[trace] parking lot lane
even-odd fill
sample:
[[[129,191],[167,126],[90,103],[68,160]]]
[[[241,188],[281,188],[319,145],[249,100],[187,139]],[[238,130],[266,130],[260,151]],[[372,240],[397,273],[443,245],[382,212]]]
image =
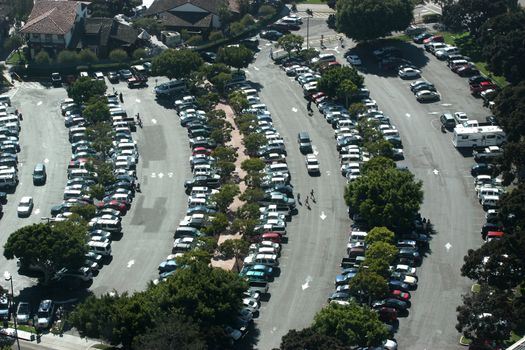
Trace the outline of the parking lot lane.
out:
[[[303,206],[299,205],[299,213],[292,220],[287,229],[289,241],[283,253],[283,265],[281,274],[270,286],[271,297],[256,322],[259,330],[257,349],[270,349],[279,346],[281,337],[291,329],[301,329],[310,325],[315,314],[326,302],[328,295],[333,289],[334,278],[339,269],[340,261],[345,252],[344,248],[347,239],[346,231],[349,226],[342,194],[345,181],[340,175],[333,131],[318,113],[308,117],[306,109],[306,101],[298,84],[269,60],[270,48],[261,43],[262,50],[259,54],[255,63],[259,70],[251,70],[250,79],[261,85],[260,97],[272,114],[275,126],[285,139],[288,153],[287,161],[291,172],[295,195],[300,194]],[[306,170],[304,157],[299,151],[296,139],[299,131],[307,131],[316,147],[322,173],[320,177],[310,177]],[[309,200],[310,210],[305,206],[305,199],[313,188],[316,202]],[[323,212],[326,216],[324,221],[320,217]],[[297,112],[290,111],[292,107],[297,108]]]
[[[137,194],[130,211],[123,219],[123,238],[112,243],[113,259],[109,265],[104,267],[95,279],[91,289],[98,295],[114,289],[119,292],[143,290],[149,281],[158,278],[157,265],[170,254],[173,241],[173,233],[179,221],[183,218],[186,207],[186,197],[184,193],[183,183],[191,174],[188,162],[189,153],[188,138],[185,129],[181,127],[174,109],[167,108],[157,102],[153,93],[153,79],[150,79],[150,86],[142,89],[129,89],[122,83],[114,85],[117,91],[124,93],[124,107],[130,116],[139,112],[145,127],[137,129],[134,138],[138,144],[140,156],[138,167],[138,178],[142,192]],[[128,264],[131,260],[135,261],[129,268]],[[164,80],[159,78],[159,84]],[[108,91],[112,90],[111,84]]]
[[[475,198],[472,179],[469,174],[469,169],[473,162],[471,158],[466,158],[455,149],[451,142],[451,133],[443,134],[437,126],[437,119],[442,112],[461,110],[472,116],[482,117],[486,112],[480,103],[469,96],[468,87],[465,79],[457,79],[443,63],[430,58],[428,65],[423,68],[423,76],[435,84],[442,95],[442,102],[423,104],[418,103],[408,88],[407,83],[396,77],[385,78],[374,75],[366,75],[365,82],[381,109],[391,117],[392,121],[399,129],[405,145],[406,163],[417,178],[423,180],[424,200],[421,211],[424,217],[430,218],[436,232],[431,243],[431,249],[418,271],[419,281],[418,290],[414,292],[409,317],[400,321],[400,329],[396,336],[400,348],[409,349],[458,349],[458,334],[454,327],[456,323],[456,308],[461,302],[461,295],[469,290],[471,282],[459,274],[467,250],[480,245],[479,229],[483,212]],[[410,118],[406,118],[406,113],[411,114]],[[441,105],[451,103],[450,107]],[[428,114],[436,111],[440,114]]]
[[[8,202],[3,207],[4,212],[0,222],[0,247],[5,244],[10,234],[20,228],[29,224],[42,222],[41,217],[48,217],[52,206],[62,201],[63,190],[66,180],[66,170],[70,155],[70,150],[67,131],[64,126],[63,118],[59,112],[59,101],[67,96],[64,89],[48,89],[36,88],[32,85],[24,83],[13,96],[12,105],[22,113],[23,118],[21,122],[20,143],[21,150],[18,154],[18,169],[19,183],[14,194],[8,194]],[[15,294],[19,293],[20,290],[33,284],[36,280],[17,274],[16,260],[6,260],[4,256],[0,253],[0,266],[12,274]],[[23,196],[32,196],[35,204],[32,214],[29,218],[17,218],[17,207],[20,200]],[[32,179],[33,169],[36,163],[45,163],[47,172],[47,183],[43,186],[34,186]]]

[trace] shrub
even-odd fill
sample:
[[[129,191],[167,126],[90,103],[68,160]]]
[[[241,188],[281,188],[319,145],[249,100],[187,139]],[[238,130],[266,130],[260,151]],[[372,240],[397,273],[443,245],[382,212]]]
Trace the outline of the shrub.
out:
[[[46,65],[50,63],[51,61],[49,54],[44,50],[42,50],[38,52],[38,53],[35,57],[35,62],[40,65]]]
[[[249,26],[255,23],[255,21],[251,15],[250,14],[246,14],[240,21],[245,27]]]
[[[245,28],[243,24],[240,22],[234,22],[230,24],[230,30],[231,34],[235,36],[243,32],[244,28]]]
[[[98,61],[98,57],[97,56],[91,49],[87,48],[86,49],[82,49],[78,54],[79,60],[83,63],[93,63]]]
[[[212,31],[209,36],[209,40],[212,41],[217,41],[223,39],[224,36],[223,35],[221,31]]]
[[[59,63],[64,64],[69,64],[76,63],[80,60],[78,54],[72,51],[66,50],[62,50],[58,55],[57,59]]]
[[[441,16],[442,15],[433,13],[434,14],[429,14],[423,15],[423,22],[426,23],[436,23],[441,21]]]
[[[269,5],[262,5],[259,9],[258,14],[259,16],[264,17],[271,17],[276,13],[276,9],[273,7]]]
[[[147,54],[145,49],[143,48],[136,48],[138,49],[134,50],[132,56],[134,60],[139,60],[147,57]]]
[[[110,60],[118,62],[122,62],[128,59],[128,55],[126,51],[122,49],[115,49],[111,51],[109,55]]]
[[[203,42],[203,37],[200,35],[194,35],[192,36],[186,40],[186,44],[190,46],[196,46],[201,43]]]

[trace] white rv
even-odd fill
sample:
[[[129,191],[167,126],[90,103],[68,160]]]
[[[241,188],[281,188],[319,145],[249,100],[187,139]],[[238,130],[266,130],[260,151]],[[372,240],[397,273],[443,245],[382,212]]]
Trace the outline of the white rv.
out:
[[[506,134],[499,126],[490,126],[468,127],[457,127],[454,129],[453,140],[452,139],[453,145],[457,148],[471,147],[498,146],[502,145],[506,140]]]

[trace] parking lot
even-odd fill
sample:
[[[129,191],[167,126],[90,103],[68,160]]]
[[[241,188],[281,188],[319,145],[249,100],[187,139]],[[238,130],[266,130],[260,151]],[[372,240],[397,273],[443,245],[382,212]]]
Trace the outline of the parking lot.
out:
[[[453,147],[450,132],[443,134],[440,130],[439,116],[445,112],[465,111],[470,119],[483,120],[491,112],[470,95],[467,81],[451,72],[444,62],[438,60],[421,48],[408,44],[401,44],[405,58],[411,59],[422,71],[422,78],[433,83],[441,94],[441,102],[419,104],[409,88],[410,80],[404,81],[394,75],[384,75],[371,58],[371,50],[359,52],[365,64],[365,84],[380,107],[398,128],[403,140],[406,165],[424,184],[425,198],[421,214],[430,219],[437,233],[433,238],[428,256],[419,270],[419,286],[413,297],[409,317],[401,320],[396,339],[402,349],[446,349],[459,348],[457,332],[454,327],[456,320],[455,308],[460,304],[460,295],[471,289],[469,281],[461,277],[459,270],[467,250],[480,244],[479,229],[483,221],[483,212],[476,200],[470,168],[474,163],[471,157],[465,157]],[[332,132],[319,116],[307,117],[306,102],[299,87],[268,59],[270,48],[263,43],[256,61],[249,69],[249,77],[263,86],[261,93],[288,143],[290,167],[293,173],[292,181],[298,193],[304,193],[304,187],[320,186],[316,193],[326,194],[331,206],[325,213],[328,217],[323,222],[312,212],[301,209],[297,220],[290,227],[289,234],[303,237],[286,248],[282,275],[271,291],[272,297],[257,323],[259,330],[258,348],[264,349],[278,346],[281,336],[291,329],[300,329],[309,325],[315,312],[322,307],[332,287],[334,273],[344,252],[342,248],[350,222],[347,218],[342,198],[344,181],[340,176],[327,176],[326,170],[338,173],[337,159]],[[298,152],[294,154],[296,133],[303,130],[308,131],[318,149],[323,175],[310,185],[312,179],[302,179],[302,160]],[[346,62],[342,56],[345,51],[333,44],[325,51],[335,54],[340,62]],[[313,18],[310,22],[310,30],[317,27],[326,36],[330,33],[322,30],[324,23]],[[314,240],[331,235],[322,245],[312,245]],[[319,280],[310,274],[321,271]],[[328,223],[329,215],[333,215],[332,221]]]
[[[164,107],[157,102],[152,91],[156,81],[152,78],[147,88],[129,90],[125,83],[113,84],[107,82],[109,93],[114,88],[123,94],[124,100],[123,104],[129,115],[140,113],[144,126],[134,134],[141,156],[137,171],[143,193],[138,193],[129,212],[123,219],[123,237],[112,244],[113,257],[111,263],[96,276],[90,289],[98,295],[113,290],[120,292],[144,289],[148,281],[157,278],[157,266],[170,252],[176,222],[183,216],[185,205],[183,183],[190,173],[187,160],[189,156],[186,133],[178,124],[174,110]],[[61,202],[67,175],[66,171],[71,151],[64,120],[59,110],[59,103],[67,94],[64,88],[47,88],[37,83],[23,83],[19,88],[10,92],[13,105],[23,114],[22,129],[20,138],[21,148],[19,155],[19,174],[20,182],[15,193],[8,196],[8,202],[4,207],[4,214],[0,222],[2,231],[1,244],[5,243],[10,233],[27,224],[41,222],[43,217],[49,217],[51,207]],[[0,260],[5,269],[14,274],[15,295],[37,281],[17,274],[16,260],[6,261],[2,255]],[[35,206],[31,216],[25,219],[17,218],[16,209],[21,197],[26,195],[33,196]],[[34,165],[39,162],[45,162],[49,179],[44,187],[35,187],[32,183],[32,173]]]

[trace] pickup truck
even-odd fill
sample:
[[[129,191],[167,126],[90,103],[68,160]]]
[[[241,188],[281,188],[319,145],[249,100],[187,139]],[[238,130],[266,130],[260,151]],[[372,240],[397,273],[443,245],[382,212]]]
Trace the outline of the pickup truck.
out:
[[[478,162],[486,162],[494,159],[503,155],[503,152],[501,148],[497,146],[489,146],[480,151],[473,150],[474,161]]]
[[[477,96],[483,91],[490,89],[496,90],[497,88],[497,86],[492,83],[487,81],[483,81],[478,84],[474,84],[470,85],[470,91],[472,95]]]

